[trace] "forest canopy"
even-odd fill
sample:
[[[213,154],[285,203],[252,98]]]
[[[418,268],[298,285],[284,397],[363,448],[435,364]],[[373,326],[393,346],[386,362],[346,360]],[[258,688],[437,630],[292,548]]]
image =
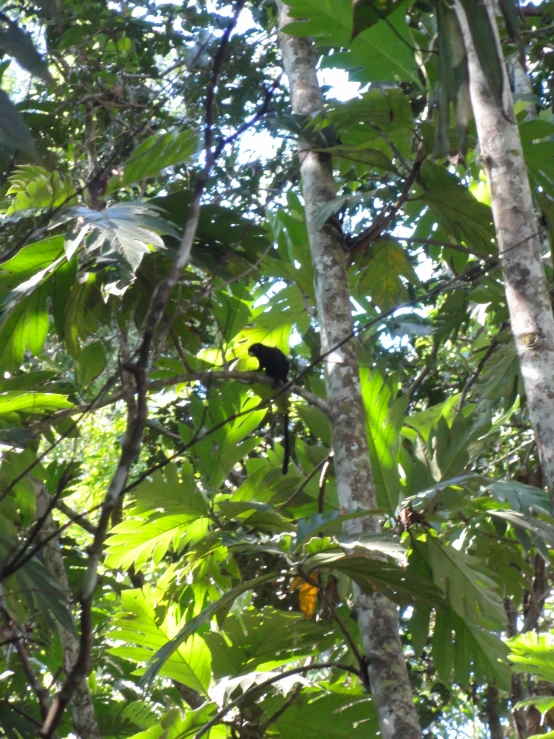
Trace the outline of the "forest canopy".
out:
[[[553,4],[481,0],[289,0],[188,0],[182,3],[63,0],[16,0],[0,10],[0,736],[159,739],[425,737],[554,737],[554,653],[551,564],[554,538],[554,322],[552,307],[554,215]]]

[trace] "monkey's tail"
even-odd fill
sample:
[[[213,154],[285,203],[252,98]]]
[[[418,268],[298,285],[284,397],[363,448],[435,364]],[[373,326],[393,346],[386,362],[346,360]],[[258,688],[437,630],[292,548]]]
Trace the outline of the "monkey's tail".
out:
[[[287,412],[284,416],[284,428],[283,432],[284,438],[284,455],[282,472],[285,476],[287,474],[290,457],[289,430],[289,417]]]

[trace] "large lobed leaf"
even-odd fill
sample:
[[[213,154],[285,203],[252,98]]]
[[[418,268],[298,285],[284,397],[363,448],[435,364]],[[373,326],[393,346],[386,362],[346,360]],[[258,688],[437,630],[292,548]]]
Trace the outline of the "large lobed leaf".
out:
[[[174,465],[168,465],[164,472],[158,471],[138,486],[135,492],[135,501],[129,512],[131,517],[114,527],[107,541],[107,562],[108,566],[141,569],[151,558],[157,565],[169,550],[180,552],[189,544],[199,540],[207,534],[210,520],[206,501],[196,486],[190,467],[184,466],[180,478]]]
[[[162,621],[157,618],[155,594],[150,588],[146,587],[141,590],[124,591],[121,595],[122,614],[114,620],[115,629],[111,635],[112,639],[124,642],[125,646],[112,647],[109,651],[118,656],[140,663],[147,662],[155,650],[161,647],[178,632],[183,622],[179,616],[177,606],[172,606],[168,608]],[[185,642],[180,644],[164,664],[160,671],[160,675],[173,679],[205,695],[210,684],[211,676],[211,654],[204,640],[195,633]]]

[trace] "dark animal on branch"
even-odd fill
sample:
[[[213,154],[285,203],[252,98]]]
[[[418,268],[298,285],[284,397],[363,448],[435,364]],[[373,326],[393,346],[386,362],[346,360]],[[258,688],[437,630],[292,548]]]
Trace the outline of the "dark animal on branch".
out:
[[[248,351],[249,355],[257,358],[259,362],[259,370],[265,370],[265,374],[273,380],[272,386],[276,388],[282,385],[286,384],[289,370],[289,361],[282,351],[277,348],[264,345],[260,343],[255,343],[250,346]],[[288,412],[284,412],[284,429],[283,433],[284,437],[283,443],[284,447],[283,474],[287,474],[290,456],[289,433],[289,423]]]

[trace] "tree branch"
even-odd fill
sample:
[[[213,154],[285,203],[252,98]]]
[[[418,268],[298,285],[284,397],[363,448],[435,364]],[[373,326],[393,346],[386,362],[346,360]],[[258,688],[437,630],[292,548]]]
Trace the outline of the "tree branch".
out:
[[[310,665],[297,667],[286,671],[267,680],[247,690],[240,696],[218,712],[210,721],[205,724],[199,732],[195,735],[194,739],[201,739],[212,727],[217,725],[224,716],[231,710],[252,697],[257,693],[262,691],[274,684],[287,677],[297,674],[301,674],[312,670],[332,668],[340,669],[360,677],[358,670],[349,666],[338,663],[315,663]]]

